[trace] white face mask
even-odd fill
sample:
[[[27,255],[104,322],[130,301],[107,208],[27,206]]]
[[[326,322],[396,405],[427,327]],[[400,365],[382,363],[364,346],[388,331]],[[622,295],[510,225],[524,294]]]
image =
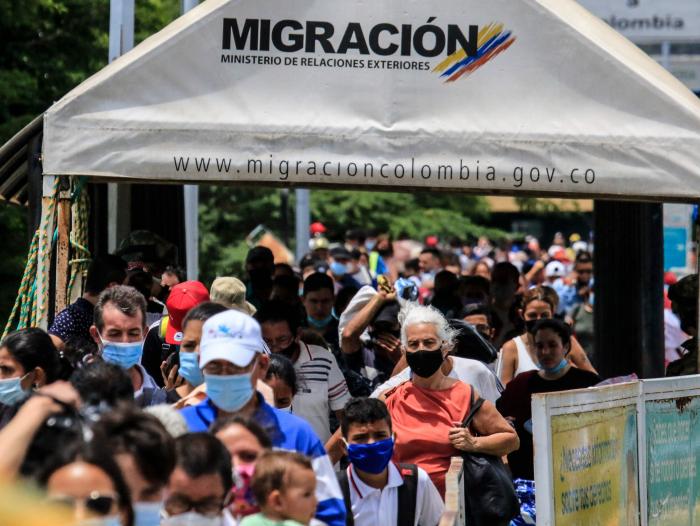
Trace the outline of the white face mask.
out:
[[[207,517],[195,512],[188,512],[186,513],[166,518],[161,522],[161,526],[222,526],[223,522],[221,516],[211,517]]]
[[[277,410],[288,413],[292,413],[292,407],[291,405],[286,407],[281,408],[277,408]]]

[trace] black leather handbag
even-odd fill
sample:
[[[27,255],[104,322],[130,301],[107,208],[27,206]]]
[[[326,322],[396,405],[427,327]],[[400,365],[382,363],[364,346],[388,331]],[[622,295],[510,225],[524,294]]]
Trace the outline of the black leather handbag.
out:
[[[507,526],[513,518],[519,514],[520,506],[509,471],[500,458],[492,455],[466,452],[462,452],[463,462],[463,476],[465,496],[466,517],[468,526]],[[472,390],[470,402],[470,411],[463,423],[463,427],[468,428],[484,401],[480,398],[474,401],[474,395]]]

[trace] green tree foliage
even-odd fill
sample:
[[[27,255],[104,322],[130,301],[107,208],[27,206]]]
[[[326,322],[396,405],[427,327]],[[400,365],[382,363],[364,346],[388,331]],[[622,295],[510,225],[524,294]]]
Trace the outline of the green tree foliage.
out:
[[[200,186],[199,224],[200,228],[200,276],[205,282],[209,282],[218,275],[242,275],[242,263],[248,249],[244,239],[257,225],[262,223],[279,236],[283,230],[286,222],[282,220],[280,191],[267,188],[263,189],[253,189],[244,187]]]
[[[0,139],[5,140],[87,77],[102,68],[107,62],[109,19],[109,0],[0,0],[0,33],[4,47],[0,56]],[[135,39],[136,43],[164,27],[179,14],[179,0],[139,0],[136,5]]]
[[[476,225],[473,221],[488,219],[488,206],[483,198],[470,195],[427,192],[403,193],[356,191],[341,191],[324,190],[312,192],[311,205],[313,220],[322,221],[329,229],[329,235],[334,238],[341,238],[349,227],[375,228],[395,236],[407,236],[414,239],[423,239],[429,235],[437,235],[442,238],[476,236],[484,233],[501,234]]]
[[[437,235],[441,238],[476,236],[484,234],[501,238],[504,232],[479,226],[474,222],[488,219],[488,207],[483,198],[471,196],[429,192],[405,193],[323,190],[313,190],[311,194],[311,221],[321,221],[328,229],[328,238],[340,241],[348,228],[374,228],[397,237],[402,235],[419,240],[429,235]],[[294,234],[294,192],[290,192],[289,205],[289,219],[284,220],[281,205],[281,191],[267,188],[255,189],[240,187],[211,187],[202,187],[200,210],[200,262],[202,278],[208,281],[221,274],[241,274],[243,260],[248,249],[244,239],[258,224],[262,224],[282,239],[285,228],[292,238]]]
[[[20,2],[13,0],[0,0],[0,32],[3,36],[4,46],[0,58],[0,137],[6,139],[90,74],[106,63],[106,40],[99,37],[105,34],[108,28],[109,6],[108,1],[80,0],[28,0]]]
[[[25,125],[86,78],[107,64],[109,18],[109,0],[0,0],[0,144],[4,143]],[[19,284],[28,246],[25,211],[0,202],[0,232],[3,236],[5,254],[0,261],[0,324],[8,317]],[[135,39],[137,43],[165,26],[179,15],[179,0],[137,0],[136,5]]]
[[[25,210],[17,206],[0,204],[0,231],[3,241],[3,256],[0,260],[0,334],[12,309],[23,272],[28,248],[26,218]]]

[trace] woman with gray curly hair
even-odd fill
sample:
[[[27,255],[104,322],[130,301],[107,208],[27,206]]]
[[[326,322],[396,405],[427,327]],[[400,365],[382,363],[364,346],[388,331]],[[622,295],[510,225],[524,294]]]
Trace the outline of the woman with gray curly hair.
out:
[[[503,456],[517,449],[520,442],[515,431],[500,414],[492,403],[486,400],[476,414],[469,429],[461,426],[469,412],[472,393],[476,401],[480,395],[469,385],[447,376],[441,371],[441,366],[454,343],[456,331],[450,327],[445,317],[434,308],[409,303],[400,313],[402,348],[413,374],[411,380],[384,394],[395,434],[394,461],[416,464],[426,471],[443,497],[445,492],[445,478],[452,456],[459,456],[462,451]]]

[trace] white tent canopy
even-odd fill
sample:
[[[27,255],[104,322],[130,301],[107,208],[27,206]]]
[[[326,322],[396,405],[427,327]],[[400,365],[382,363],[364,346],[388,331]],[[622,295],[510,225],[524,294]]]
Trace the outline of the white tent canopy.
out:
[[[287,185],[472,191],[480,193],[527,194],[682,201],[700,199],[700,100],[652,60],[594,16],[571,0],[379,0],[301,0],[287,3],[273,0],[208,0],[71,91],[45,114],[43,165],[45,175],[71,175],[169,182],[243,182]]]

